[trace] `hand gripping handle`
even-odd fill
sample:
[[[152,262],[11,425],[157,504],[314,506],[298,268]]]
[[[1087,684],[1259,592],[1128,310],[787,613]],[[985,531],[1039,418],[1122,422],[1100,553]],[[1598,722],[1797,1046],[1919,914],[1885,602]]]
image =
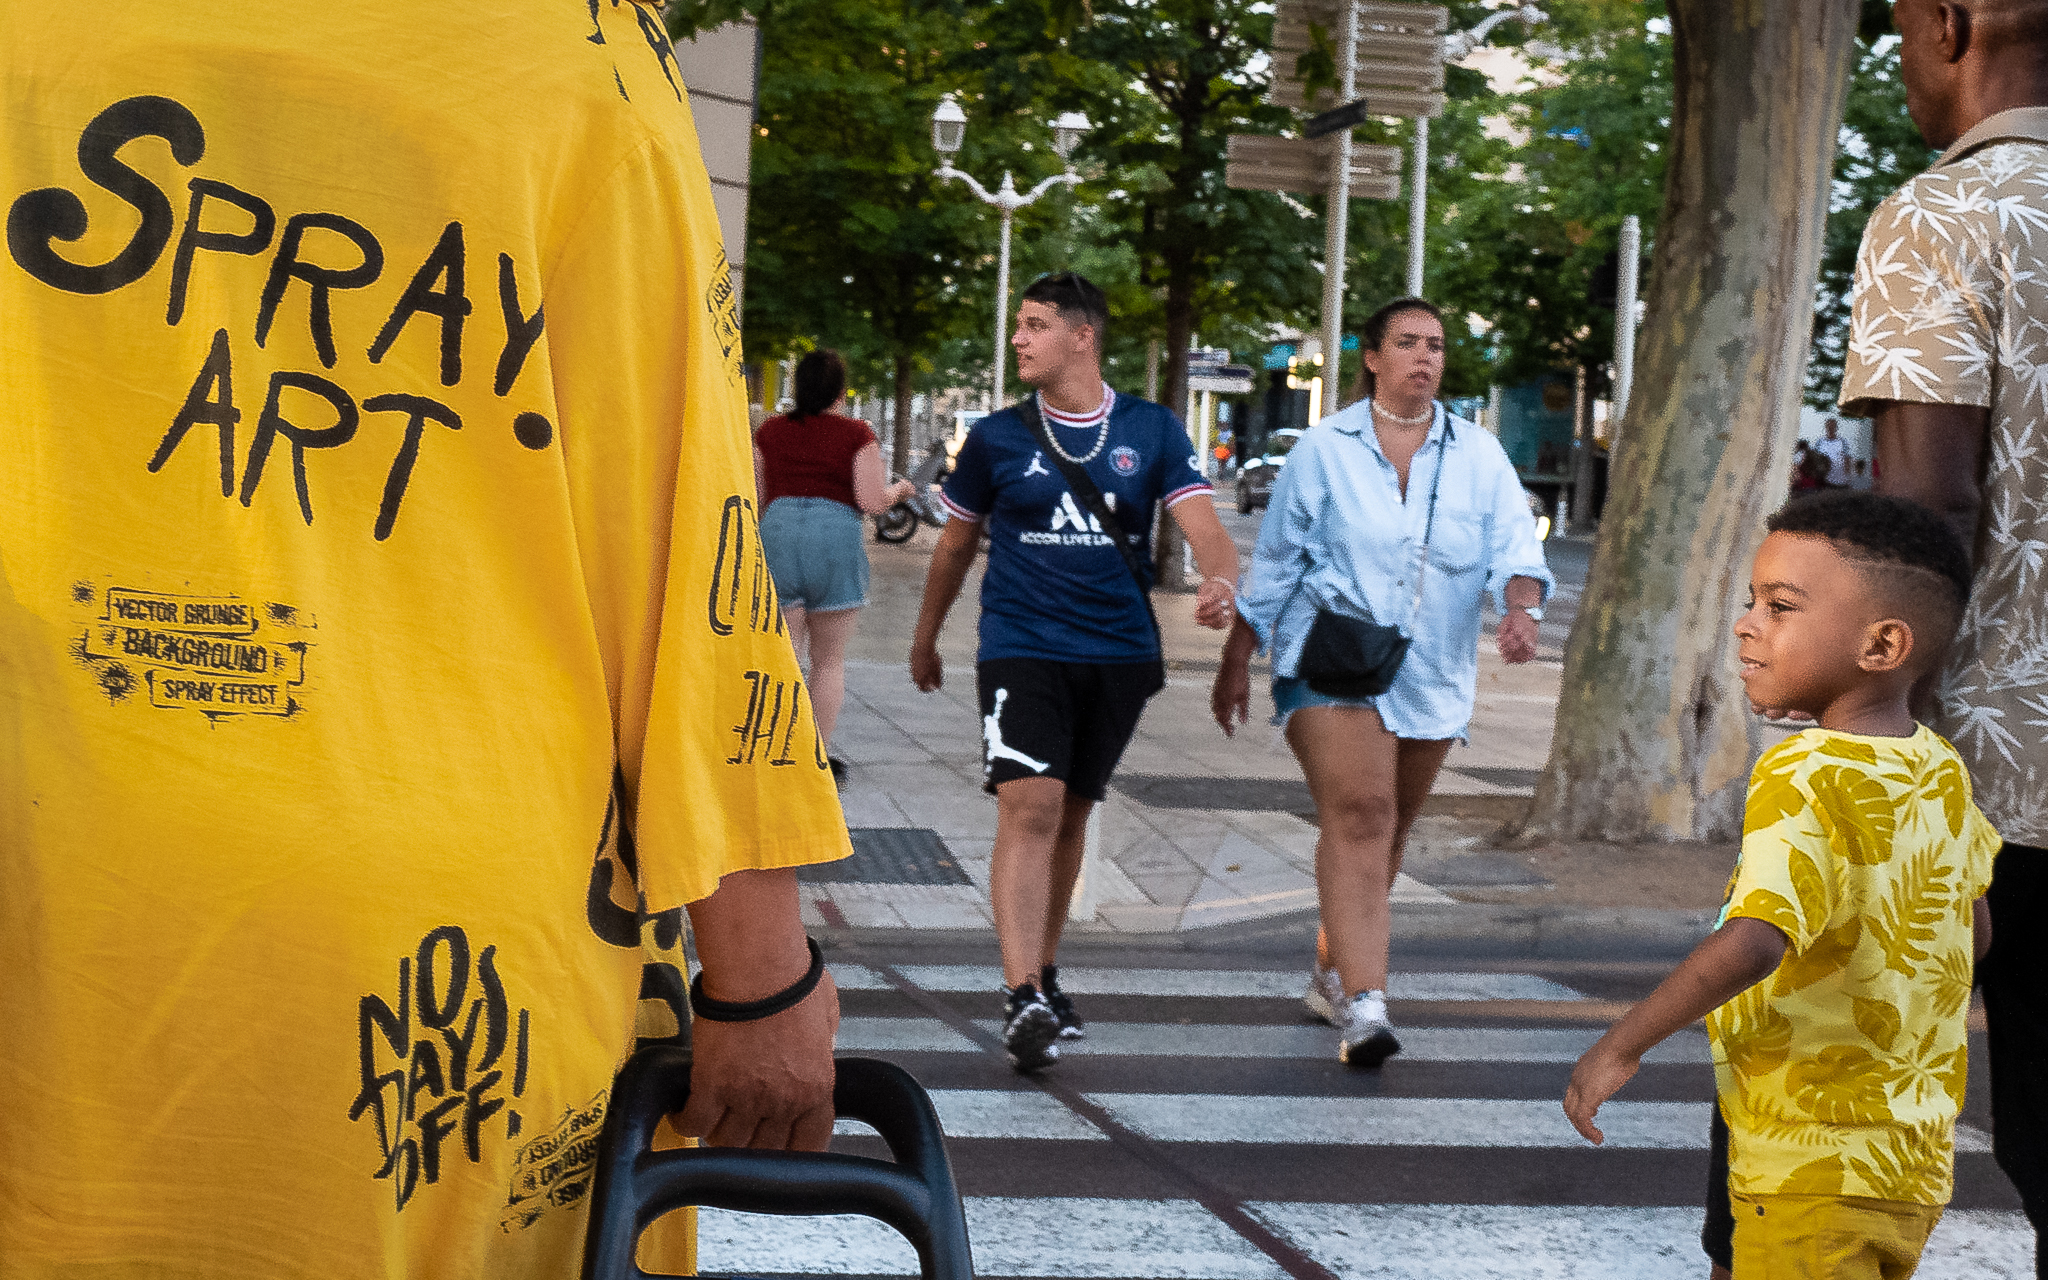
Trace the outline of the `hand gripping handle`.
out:
[[[902,1068],[872,1058],[838,1058],[834,1103],[836,1115],[865,1122],[881,1134],[895,1162],[835,1153],[798,1153],[703,1147],[655,1152],[650,1145],[661,1117],[682,1110],[689,1096],[690,1055],[672,1046],[649,1046],[628,1060],[614,1087],[600,1141],[583,1280],[642,1280],[634,1256],[640,1233],[657,1217],[687,1205],[780,1215],[862,1214],[886,1222],[909,1240],[919,1255],[923,1280],[974,1280],[966,1223],[935,1111],[922,1087]]]

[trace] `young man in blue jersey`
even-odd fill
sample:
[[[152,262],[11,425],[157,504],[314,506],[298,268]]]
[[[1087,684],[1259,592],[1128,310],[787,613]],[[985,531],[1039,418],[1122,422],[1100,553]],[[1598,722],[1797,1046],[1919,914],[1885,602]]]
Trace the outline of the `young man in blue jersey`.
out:
[[[1200,624],[1221,630],[1230,623],[1238,570],[1236,547],[1222,527],[1184,425],[1167,408],[1109,389],[1100,371],[1108,308],[1102,291],[1078,274],[1062,273],[1038,279],[1022,293],[1013,342],[1020,380],[1035,389],[1030,399],[984,418],[970,431],[942,497],[952,516],[933,555],[910,659],[912,680],[927,693],[941,687],[943,673],[936,640],[987,528],[991,548],[982,587],[977,679],[984,730],[984,784],[999,804],[990,889],[1004,968],[1006,1047],[1018,1071],[1035,1071],[1058,1059],[1057,1040],[1081,1035],[1081,1022],[1057,984],[1056,952],[1083,855],[1085,825],[1150,698],[1164,683],[1163,656],[1148,602],[1153,512],[1162,501],[1183,530],[1203,576],[1194,613]],[[1105,514],[1126,537],[1134,555],[1127,557],[1105,529]]]

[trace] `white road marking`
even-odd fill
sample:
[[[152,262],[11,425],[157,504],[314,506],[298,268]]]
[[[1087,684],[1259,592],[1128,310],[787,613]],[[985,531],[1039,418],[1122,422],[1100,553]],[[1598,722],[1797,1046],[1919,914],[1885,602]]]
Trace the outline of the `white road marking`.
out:
[[[1277,971],[1061,968],[1060,987],[1072,995],[1106,995],[1298,999],[1304,993],[1306,972]],[[1584,1000],[1584,995],[1553,981],[1531,974],[1475,972],[1414,972],[1389,975],[1389,997],[1395,1000],[1456,1002],[1510,1000],[1565,1002]],[[905,978],[928,991],[996,993],[1002,986],[1002,974],[996,966],[935,966],[911,965],[898,968]],[[890,986],[876,971],[861,965],[840,963],[830,966],[836,983],[843,990],[885,990]]]
[[[1485,1276],[1493,1280],[1697,1280],[1707,1268],[1698,1242],[1703,1213],[1698,1208],[1445,1205],[1357,1205],[1270,1203],[1246,1207],[1317,1262],[1341,1276],[1369,1275],[1386,1280],[1435,1280],[1447,1276]],[[1924,1250],[1919,1274],[1944,1280],[2015,1280],[2029,1274],[2032,1233],[2022,1213],[1979,1210],[1947,1212]]]
[[[987,1198],[964,1201],[977,1276],[1121,1277],[1190,1280],[1286,1280],[1280,1268],[1194,1202],[1059,1198]],[[916,1255],[907,1241],[877,1221],[853,1217],[775,1218],[705,1209],[699,1213],[698,1260],[701,1274],[918,1274]]]
[[[1018,1090],[931,1090],[930,1095],[945,1134],[951,1138],[994,1138],[1048,1140],[1108,1140],[1103,1132],[1074,1113],[1054,1096],[1032,1089]],[[864,1135],[874,1133],[867,1124],[842,1118],[835,1123],[834,1133]]]
[[[1430,1280],[1448,1276],[1484,1276],[1501,1280],[1694,1280],[1706,1270],[1698,1244],[1699,1208],[1263,1203],[1246,1206],[1273,1230],[1338,1275]],[[976,1197],[965,1201],[978,1276],[1129,1277],[1139,1280],[1282,1280],[1279,1268],[1191,1201]],[[878,1221],[853,1217],[787,1218],[705,1210],[699,1212],[699,1266],[705,1274],[916,1274],[918,1264],[910,1244]],[[2015,1280],[2031,1272],[2032,1231],[2018,1212],[1950,1210],[1940,1221],[1923,1255],[1921,1274],[1943,1280]]]
[[[1089,1022],[1085,1040],[1060,1042],[1062,1055],[1098,1056],[1322,1059],[1335,1057],[1336,1031],[1309,1025],[1262,1026],[1195,1024]],[[1400,1028],[1401,1061],[1494,1063],[1515,1062],[1573,1063],[1601,1036],[1598,1028]],[[850,1017],[841,1019],[837,1047],[840,1052],[977,1052],[979,1046],[937,1019]],[[1643,1061],[1653,1064],[1705,1064],[1710,1061],[1705,1034],[1685,1030],[1651,1050]],[[998,1023],[984,1020],[981,1025],[992,1034],[998,1033]]]
[[[1260,1097],[1176,1094],[1090,1094],[1088,1098],[1129,1128],[1161,1142],[1415,1146],[1482,1148],[1591,1148],[1568,1123],[1558,1099]],[[1708,1139],[1711,1102],[1608,1102],[1597,1118],[1609,1149],[1705,1149]]]

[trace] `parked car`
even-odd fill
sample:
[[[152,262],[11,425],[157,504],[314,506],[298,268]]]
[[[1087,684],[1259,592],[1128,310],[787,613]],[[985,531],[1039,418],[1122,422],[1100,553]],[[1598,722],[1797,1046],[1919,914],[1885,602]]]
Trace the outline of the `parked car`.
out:
[[[1305,433],[1297,428],[1282,428],[1269,434],[1262,443],[1258,455],[1247,459],[1236,481],[1236,506],[1239,513],[1249,513],[1256,508],[1264,508],[1270,500],[1273,485],[1288,454]]]

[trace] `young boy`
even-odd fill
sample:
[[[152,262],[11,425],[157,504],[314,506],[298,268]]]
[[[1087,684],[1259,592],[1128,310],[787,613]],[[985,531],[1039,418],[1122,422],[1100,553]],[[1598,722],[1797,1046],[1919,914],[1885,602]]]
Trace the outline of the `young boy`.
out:
[[[1727,1129],[1736,1280],[1818,1276],[1878,1280],[1909,1276],[1952,1191],[1953,1131],[1966,1077],[1965,1019],[1974,962],[1990,944],[1985,892],[1999,838],[1973,804],[1969,780],[1952,746],[1912,720],[1908,697],[1953,637],[1969,588],[1969,566],[1952,533],[1934,513],[1907,501],[1862,492],[1835,491],[1794,501],[1772,517],[1753,566],[1750,607],[1736,625],[1743,680],[1753,704],[1809,712],[1818,723],[1764,754],[1751,776],[1742,850],[1717,930],[1578,1061],[1563,1104],[1575,1128],[1598,1144],[1597,1108],[1631,1078],[1648,1048],[1706,1015]]]

